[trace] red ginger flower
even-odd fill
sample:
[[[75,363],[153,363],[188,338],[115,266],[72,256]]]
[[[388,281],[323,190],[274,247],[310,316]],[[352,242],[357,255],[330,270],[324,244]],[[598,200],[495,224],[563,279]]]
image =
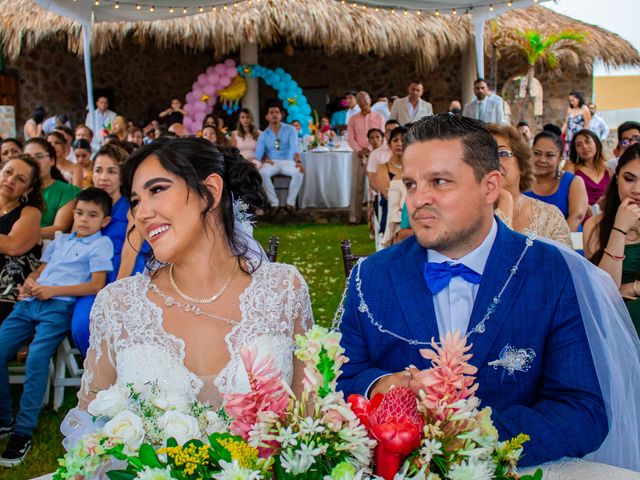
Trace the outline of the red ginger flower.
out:
[[[421,398],[420,407],[428,416],[440,420],[444,420],[452,415],[456,410],[455,403],[473,396],[478,387],[474,382],[477,368],[467,362],[473,355],[465,353],[471,349],[472,345],[466,345],[466,337],[461,335],[458,330],[453,333],[449,332],[442,341],[442,345],[438,346],[432,339],[432,349],[426,349],[420,350],[421,355],[432,362],[433,367],[414,374],[414,379],[417,383]]]
[[[262,412],[274,412],[278,418],[284,418],[285,412],[289,404],[289,391],[286,385],[281,379],[280,373],[274,368],[271,357],[268,356],[257,362],[257,351],[242,348],[240,352],[249,380],[251,390],[247,393],[222,394],[226,402],[224,407],[226,414],[235,419],[230,427],[231,433],[238,435],[247,441],[251,431],[259,419],[258,414]]]
[[[359,395],[351,395],[348,400],[354,412],[360,420],[368,429],[370,433],[378,442],[376,449],[376,474],[387,480],[392,480],[398,471],[401,464],[408,455],[420,445],[423,423],[423,419],[417,408],[417,400],[412,390],[405,387],[392,387],[385,395],[377,394],[370,401]]]

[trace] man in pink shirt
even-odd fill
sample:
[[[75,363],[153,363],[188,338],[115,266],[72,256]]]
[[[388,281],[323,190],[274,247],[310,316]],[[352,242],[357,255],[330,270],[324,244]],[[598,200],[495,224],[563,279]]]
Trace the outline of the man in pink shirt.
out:
[[[357,103],[360,108],[360,112],[350,117],[347,129],[348,142],[353,151],[352,159],[351,178],[351,188],[349,214],[349,223],[354,224],[360,223],[362,216],[362,209],[364,194],[364,185],[365,171],[364,167],[366,164],[370,150],[367,134],[370,129],[375,128],[384,131],[384,117],[379,113],[371,110],[371,100],[368,92],[360,91],[356,96]]]

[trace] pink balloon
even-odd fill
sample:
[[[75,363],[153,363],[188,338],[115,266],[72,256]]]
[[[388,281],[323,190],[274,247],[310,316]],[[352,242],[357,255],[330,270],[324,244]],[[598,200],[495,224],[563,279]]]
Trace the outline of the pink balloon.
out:
[[[206,74],[209,75],[215,73],[214,67],[212,66],[211,66],[206,69]]]
[[[194,104],[190,102],[184,105],[183,108],[188,114],[192,114],[194,111]]]
[[[186,102],[187,103],[194,102],[192,101],[197,100],[193,92],[188,92],[190,93],[187,93],[185,98]]]
[[[218,104],[218,97],[214,96],[213,97],[209,97],[209,100],[207,100],[207,106],[209,107],[213,107],[217,102]]]
[[[226,75],[233,79],[234,78],[238,75],[238,72],[236,68],[235,67],[233,68],[229,68]]]
[[[189,117],[185,117],[183,120],[183,124],[185,128],[185,129],[189,130],[191,128],[192,124],[192,119]]]
[[[221,64],[217,64],[214,68],[216,74],[217,73],[219,75],[224,75],[226,71],[226,68],[224,64],[220,63]]]
[[[195,112],[205,112],[207,107],[206,103],[201,101],[198,101],[195,105]]]
[[[207,75],[208,82],[214,85],[215,85],[218,83],[219,79],[219,75],[218,75],[215,73],[211,73]]]
[[[203,112],[197,112],[194,117],[195,124],[196,123],[202,123],[204,119],[205,115],[205,113]]]
[[[224,64],[225,66],[235,68],[236,66],[236,64],[234,60],[232,59],[228,59],[224,61]]]
[[[197,83],[201,86],[205,86],[208,82],[207,75],[204,73],[202,73],[198,75],[197,79]]]
[[[231,84],[231,79],[227,76],[225,75],[221,77],[219,81],[219,85],[223,88],[225,88]]]
[[[208,84],[203,87],[203,91],[206,95],[210,96],[214,95],[216,91],[216,87],[212,84]]]
[[[203,124],[203,123],[201,120],[200,122],[194,121],[192,125],[192,134],[197,134],[200,129],[201,131]]]
[[[195,91],[197,87],[198,89],[200,86],[197,81],[192,84],[192,91]]]
[[[199,101],[202,96],[203,92],[202,88],[199,86],[198,86],[193,91],[196,98],[196,101]]]

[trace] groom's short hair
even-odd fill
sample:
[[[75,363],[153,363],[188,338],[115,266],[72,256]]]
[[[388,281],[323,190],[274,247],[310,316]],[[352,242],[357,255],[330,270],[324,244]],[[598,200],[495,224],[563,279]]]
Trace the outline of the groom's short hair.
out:
[[[488,172],[500,169],[497,143],[483,122],[467,117],[447,113],[438,115],[426,116],[412,124],[404,138],[404,149],[415,143],[420,143],[435,140],[461,140],[464,150],[463,161],[472,167],[476,179],[479,183]]]

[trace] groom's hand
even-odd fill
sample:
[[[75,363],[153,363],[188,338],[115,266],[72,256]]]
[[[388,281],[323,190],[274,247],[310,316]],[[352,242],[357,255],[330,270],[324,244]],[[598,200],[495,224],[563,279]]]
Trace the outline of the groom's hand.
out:
[[[413,373],[419,371],[414,367],[409,368],[409,369],[399,372],[387,375],[380,378],[373,384],[369,391],[369,398],[371,398],[378,393],[386,394],[389,389],[393,386],[401,386],[411,388],[415,390],[415,383],[413,380]]]

